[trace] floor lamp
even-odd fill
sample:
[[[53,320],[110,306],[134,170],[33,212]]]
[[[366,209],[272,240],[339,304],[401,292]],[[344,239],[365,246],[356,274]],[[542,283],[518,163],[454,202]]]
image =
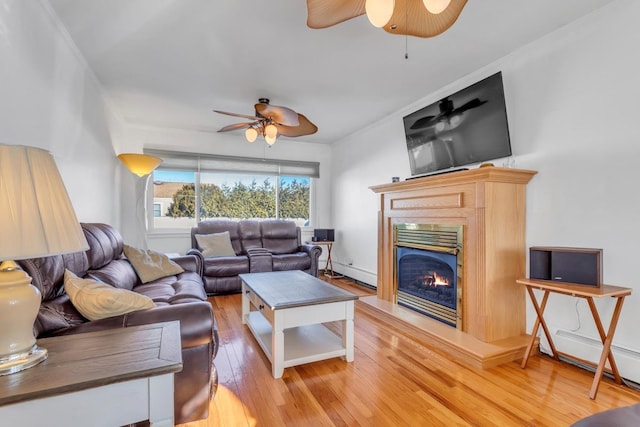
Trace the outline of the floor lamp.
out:
[[[150,155],[131,153],[124,153],[117,156],[120,160],[128,169],[131,172],[139,177],[138,184],[143,188],[136,189],[136,219],[143,234],[143,243],[144,249],[147,249],[147,245],[146,232],[147,228],[146,211],[141,204],[141,200],[146,202],[148,182],[151,172],[157,168],[162,163],[162,159]]]
[[[41,292],[31,284],[31,278],[16,265],[15,260],[43,257],[88,250],[87,243],[53,158],[49,152],[33,147],[6,145],[0,144],[0,196],[2,203],[0,216],[0,375],[11,374],[34,366],[47,358],[47,350],[37,346],[33,327],[41,302]]]

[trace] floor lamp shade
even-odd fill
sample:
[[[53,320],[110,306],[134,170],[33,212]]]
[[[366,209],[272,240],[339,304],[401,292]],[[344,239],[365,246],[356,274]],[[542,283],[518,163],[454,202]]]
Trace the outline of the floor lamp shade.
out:
[[[160,158],[144,154],[128,153],[124,153],[117,156],[122,163],[133,173],[141,177],[149,174],[156,168],[157,168],[162,161]]]
[[[41,257],[81,251],[89,248],[53,158],[48,151],[32,147],[4,145],[0,144],[0,197],[2,201],[0,212],[0,326],[0,374],[7,374],[25,369],[38,363],[46,357],[46,350],[36,347],[33,332],[33,324],[37,315],[41,299],[40,292],[30,284],[32,279],[16,267],[15,260]]]

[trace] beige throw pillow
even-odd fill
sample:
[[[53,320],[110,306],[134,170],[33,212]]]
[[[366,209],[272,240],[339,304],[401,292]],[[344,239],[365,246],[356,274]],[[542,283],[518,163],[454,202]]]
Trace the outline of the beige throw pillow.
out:
[[[124,253],[136,272],[142,283],[147,283],[160,278],[179,274],[185,271],[178,264],[171,260],[166,255],[150,250],[145,250],[134,248],[124,244]]]
[[[72,303],[77,310],[86,318],[90,320],[97,320],[120,315],[140,310],[151,308],[155,306],[154,302],[147,296],[124,289],[116,288],[110,285],[90,279],[83,279],[78,277],[71,271],[65,269],[64,280],[64,288]]]
[[[211,257],[234,256],[236,255],[231,243],[230,235],[228,231],[220,233],[206,234],[196,234],[195,236],[199,246],[202,250],[203,255],[206,257]]]

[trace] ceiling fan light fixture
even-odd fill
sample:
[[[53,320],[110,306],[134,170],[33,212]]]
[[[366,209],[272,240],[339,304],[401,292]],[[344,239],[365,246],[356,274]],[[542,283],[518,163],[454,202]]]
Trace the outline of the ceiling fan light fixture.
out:
[[[395,0],[366,0],[365,7],[366,14],[371,24],[379,28],[383,27],[391,20],[395,6]]]
[[[424,5],[427,10],[431,13],[436,15],[442,13],[448,7],[452,0],[423,0]]]
[[[277,135],[277,127],[273,124],[268,124],[265,128],[265,137],[268,137],[273,138],[274,142]]]
[[[265,140],[267,143],[267,144],[271,146],[272,145],[276,142],[276,136],[270,137],[272,136],[266,135],[265,136]]]
[[[258,134],[257,130],[253,127],[250,127],[246,129],[245,134],[246,140],[251,143],[255,141],[258,135]]]

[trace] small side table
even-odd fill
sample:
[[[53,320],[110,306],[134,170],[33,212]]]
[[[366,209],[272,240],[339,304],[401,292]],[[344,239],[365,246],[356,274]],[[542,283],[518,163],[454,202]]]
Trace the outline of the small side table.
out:
[[[611,349],[613,338],[625,297],[631,294],[630,288],[607,285],[595,287],[526,279],[518,279],[517,283],[525,286],[537,315],[531,334],[531,338],[520,367],[525,368],[535,342],[538,329],[541,325],[548,341],[554,359],[559,360],[559,355],[570,358],[574,357],[557,351],[543,317],[544,311],[550,292],[586,299],[595,322],[603,347],[599,363],[596,368],[595,375],[589,395],[590,399],[595,399],[604,370],[607,359],[617,384],[623,384]],[[606,335],[593,298],[610,297],[617,299],[608,330]],[[543,297],[539,305],[533,290],[538,289],[544,291]]]
[[[324,273],[325,276],[332,279],[337,278],[341,278],[345,276],[339,275],[334,273],[332,262],[331,254],[332,248],[334,241],[316,241],[311,243],[322,246],[327,246],[327,259],[325,264]]]
[[[35,426],[40,425],[89,426],[117,426],[149,420],[152,427],[168,427],[174,425],[174,373],[182,370],[182,361],[179,322],[170,322],[47,338],[36,341],[38,345],[48,350],[49,357],[39,365],[20,372],[0,377],[0,419],[3,425]]]

